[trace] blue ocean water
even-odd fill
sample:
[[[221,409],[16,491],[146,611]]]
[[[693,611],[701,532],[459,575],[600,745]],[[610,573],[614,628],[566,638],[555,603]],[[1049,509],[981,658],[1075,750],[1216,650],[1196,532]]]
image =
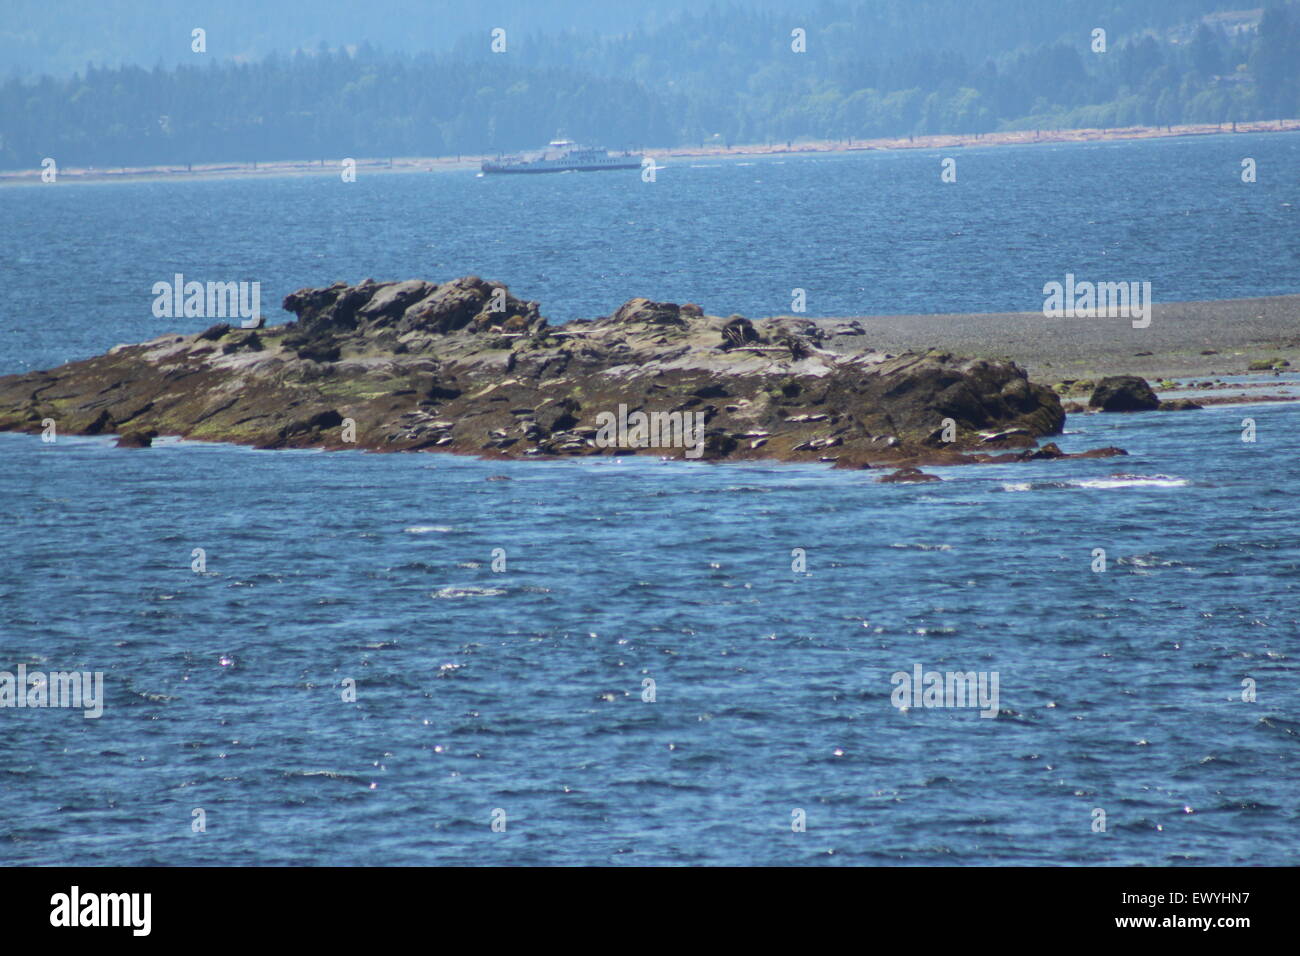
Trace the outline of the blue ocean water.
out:
[[[1070,417],[1065,450],[1120,444],[1130,457],[936,469],[944,483],[901,487],[818,466],[673,464],[644,458],[502,464],[449,456],[274,451],[170,441],[129,453],[107,439],[0,434],[0,669],[103,671],[105,711],[0,709],[0,862],[35,864],[1296,864],[1300,810],[1300,568],[1296,405],[1259,404],[1168,415]],[[1264,171],[1295,160],[1295,139],[1251,137],[1264,189],[1231,185],[1241,138],[962,154],[959,176],[986,213],[1019,176],[1046,183],[1049,156],[1066,156],[1062,203],[1123,148],[1130,180],[1098,195],[1097,238],[1069,214],[1003,204],[999,219],[935,224],[949,193],[917,186],[910,208],[878,178],[939,165],[935,154],[719,165],[692,172],[696,200],[672,213],[607,178],[568,176],[516,184],[449,175],[362,180],[354,193],[317,179],[7,189],[0,200],[19,225],[0,236],[12,270],[3,314],[1,371],[39,367],[159,333],[147,285],[174,272],[260,277],[278,291],[345,278],[481,273],[509,279],[517,291],[594,315],[639,292],[759,315],[778,310],[790,275],[834,274],[809,301],[815,313],[1033,308],[1042,270],[1085,272],[1108,249],[1135,277],[1165,269],[1169,300],[1295,291],[1293,207]],[[927,670],[998,673],[1000,716],[985,720],[972,708],[894,708],[892,674]],[[1187,203],[1191,221],[1218,207],[1231,226],[1165,230]],[[749,177],[785,183],[791,202],[766,208]],[[1117,228],[1134,176],[1155,191]],[[816,215],[798,206],[797,178],[830,221],[809,237]],[[861,176],[861,208],[826,197]],[[552,218],[492,214],[549,207]],[[1135,228],[1146,240],[1109,243]],[[1258,441],[1240,440],[1248,416]]]
[[[105,671],[106,709],[97,721],[72,710],[0,710],[0,860],[29,863],[759,863],[1296,863],[1300,701],[1296,652],[1300,581],[1294,406],[1261,405],[1174,415],[1092,419],[1065,446],[1126,445],[1130,458],[940,469],[944,484],[888,487],[867,474],[788,465],[709,466],[634,460],[501,465],[450,456],[275,452],[181,443],[128,455],[104,440],[0,435],[0,481],[7,512],[2,608],[6,667]],[[926,669],[998,672],[1001,717],[954,709],[894,709],[892,673]],[[1240,441],[1240,418],[1255,418],[1259,441]],[[806,549],[807,574],[792,573],[792,549]],[[1107,549],[1108,571],[1092,572],[1093,548]],[[193,809],[206,811],[207,833],[190,832]],[[1107,811],[1107,833],[1091,832],[1093,809]],[[206,549],[206,574],[191,570],[193,548]],[[806,810],[808,832],[791,832],[793,810]],[[1241,701],[1243,679],[1257,681],[1257,702]],[[506,832],[489,829],[495,809],[506,811]],[[345,679],[356,680],[356,703],[343,702]],[[655,702],[642,700],[645,677],[655,680]]]
[[[365,278],[443,280],[471,273],[506,282],[519,297],[538,300],[552,322],[607,314],[633,296],[699,304],[714,314],[777,315],[791,312],[793,288],[805,289],[808,316],[1040,310],[1043,284],[1072,274],[1095,281],[1150,281],[1156,302],[1232,298],[1300,292],[1300,134],[1278,133],[1095,143],[736,160],[668,160],[651,184],[635,173],[478,178],[473,171],[402,175],[360,172],[355,184],[335,176],[104,184],[67,182],[0,189],[0,257],[9,278],[0,311],[0,373],[50,366],[171,331],[198,331],[212,323],[205,319],[162,320],[152,315],[152,285],[180,273],[198,281],[259,281],[269,322],[286,319],[279,302],[294,289]],[[941,160],[956,158],[958,182],[941,182]],[[1241,182],[1243,157],[1256,159],[1257,183]]]

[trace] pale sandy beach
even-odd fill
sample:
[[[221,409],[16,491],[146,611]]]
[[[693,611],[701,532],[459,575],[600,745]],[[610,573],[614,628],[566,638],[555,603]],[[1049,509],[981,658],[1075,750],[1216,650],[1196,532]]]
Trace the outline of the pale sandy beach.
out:
[[[858,318],[866,336],[838,336],[829,340],[838,349],[874,348],[897,352],[935,347],[981,357],[1010,358],[1025,367],[1035,381],[1051,384],[1067,380],[1091,379],[1110,374],[1137,374],[1153,380],[1164,378],[1202,378],[1246,373],[1252,361],[1289,360],[1291,373],[1300,368],[1300,294],[1275,297],[1155,304],[1148,328],[1135,329],[1128,318],[1048,318],[1039,313],[1009,313],[870,316]],[[829,328],[845,320],[822,320]]]
[[[1103,129],[1035,130],[1002,131],[979,134],[951,134],[860,140],[797,140],[787,143],[741,144],[703,143],[696,147],[644,148],[640,152],[661,162],[676,158],[723,159],[770,155],[835,153],[880,150],[965,148],[1142,139],[1226,134],[1300,131],[1300,118],[1238,123],[1144,126]],[[59,167],[58,181],[93,181],[97,182],[300,175],[341,175],[343,156],[286,161],[182,164],[130,167]],[[430,157],[355,158],[357,175],[435,172],[475,168],[497,154]],[[42,184],[40,168],[0,171],[0,184]]]

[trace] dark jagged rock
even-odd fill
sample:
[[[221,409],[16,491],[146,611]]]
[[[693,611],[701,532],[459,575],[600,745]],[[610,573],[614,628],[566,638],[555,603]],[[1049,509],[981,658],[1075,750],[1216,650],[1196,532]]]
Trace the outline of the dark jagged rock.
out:
[[[726,349],[742,347],[748,344],[759,342],[760,338],[751,321],[741,316],[734,316],[722,327],[722,348]]]
[[[608,316],[551,327],[535,302],[517,299],[503,284],[469,276],[438,284],[424,281],[342,283],[294,292],[283,301],[296,320],[252,332],[219,325],[195,335],[169,334],[52,370],[0,378],[0,429],[36,431],[51,417],[66,434],[151,433],[243,443],[265,448],[307,447],[453,451],[495,458],[643,454],[710,460],[773,459],[833,463],[838,467],[914,467],[994,460],[989,452],[1010,448],[1012,459],[1062,428],[1065,416],[1056,393],[1032,382],[1014,362],[965,359],[942,351],[893,355],[867,349],[851,353],[826,350],[821,326],[802,317],[758,320],[708,315],[698,308],[634,297]],[[1059,450],[1049,444],[1037,457],[1057,457]]]
[[[227,323],[217,323],[199,334],[199,340],[212,341],[218,340],[231,331],[232,327]]]
[[[125,448],[146,448],[151,447],[153,439],[157,436],[156,430],[148,429],[140,431],[126,431],[121,434],[115,443],[116,447]]]
[[[1183,398],[1176,399],[1162,400],[1159,405],[1159,411],[1173,411],[1194,410],[1203,409],[1204,406],[1191,399]]]
[[[864,336],[866,333],[860,322],[856,320],[848,320],[835,327],[830,330],[829,335],[834,336],[852,336],[850,337]]]
[[[549,400],[537,407],[531,418],[545,433],[563,432],[578,425],[579,420],[576,414],[581,411],[581,405],[571,397],[555,400]]]
[[[1046,461],[1101,458],[1127,455],[1125,450],[1112,446],[1108,446],[1075,453],[1065,453],[1052,441],[1038,448],[1024,450],[1017,453],[1008,453],[996,455],[986,455],[976,454],[972,456],[978,463],[999,464],[1023,461]],[[945,461],[935,461],[934,464],[946,464],[951,462]]]
[[[1055,442],[1049,442],[1036,449],[1022,453],[1023,460],[1052,460],[1062,458],[1066,456]]]
[[[634,298],[623,305],[613,314],[612,319],[615,323],[624,324],[638,323],[650,325],[664,325],[679,328],[686,328],[687,320],[682,317],[680,307],[673,303],[654,302],[645,298]]]
[[[914,467],[906,467],[877,479],[883,483],[917,483],[941,481],[939,477],[931,474],[925,473]]]
[[[246,334],[233,339],[222,346],[223,354],[229,354],[239,351],[243,349],[255,351],[261,351],[263,347],[260,339],[255,332],[251,331]]]
[[[1137,376],[1122,375],[1103,378],[1097,384],[1089,401],[1089,406],[1105,412],[1127,412],[1156,410],[1161,403],[1145,379]]]
[[[1107,446],[1102,448],[1093,449],[1070,456],[1076,458],[1097,458],[1123,456],[1128,454],[1125,450],[1114,446]]]
[[[337,362],[341,355],[341,348],[335,339],[329,336],[323,336],[315,338],[303,338],[294,336],[286,338],[285,346],[294,349],[299,358],[321,363]]]

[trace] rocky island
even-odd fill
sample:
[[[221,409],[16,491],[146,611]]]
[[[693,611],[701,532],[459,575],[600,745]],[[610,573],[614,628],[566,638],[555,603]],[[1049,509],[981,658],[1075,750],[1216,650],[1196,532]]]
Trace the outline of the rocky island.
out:
[[[221,323],[195,335],[170,334],[46,371],[0,377],[0,430],[39,432],[53,423],[61,434],[119,434],[119,444],[143,448],[157,435],[247,444],[262,448],[360,448],[375,451],[447,451],[500,459],[639,453],[711,460],[772,459],[829,463],[839,467],[899,469],[893,480],[928,480],[921,466],[1068,457],[1044,438],[1060,433],[1066,417],[1059,396],[1012,362],[965,358],[941,350],[899,353],[829,348],[835,336],[862,336],[861,326],[830,328],[802,317],[758,320],[707,315],[698,307],[633,298],[608,316],[553,326],[542,316],[538,302],[518,300],[504,284],[469,276],[442,283],[421,281],[338,283],[291,293],[282,305],[296,320],[250,330]],[[700,425],[696,442],[664,439],[669,432],[610,437],[609,424],[617,415],[620,427],[638,415]],[[1124,454],[1112,448],[1084,454]]]

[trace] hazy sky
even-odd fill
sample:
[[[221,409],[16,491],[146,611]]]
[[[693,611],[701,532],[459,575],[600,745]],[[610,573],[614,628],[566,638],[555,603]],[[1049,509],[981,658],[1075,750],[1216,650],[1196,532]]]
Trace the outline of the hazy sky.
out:
[[[445,49],[467,34],[503,26],[522,32],[574,30],[617,33],[660,22],[682,11],[705,8],[711,4],[697,0],[389,0],[77,0],[4,0],[0,32],[0,68],[5,76],[14,72],[64,74],[83,69],[89,60],[100,66],[174,64],[189,57],[190,31],[197,26],[207,30],[208,50],[214,56],[259,58],[272,50],[315,49],[322,41],[332,47],[367,41],[387,49],[414,52]],[[804,10],[816,7],[816,0],[745,0],[748,8]]]

